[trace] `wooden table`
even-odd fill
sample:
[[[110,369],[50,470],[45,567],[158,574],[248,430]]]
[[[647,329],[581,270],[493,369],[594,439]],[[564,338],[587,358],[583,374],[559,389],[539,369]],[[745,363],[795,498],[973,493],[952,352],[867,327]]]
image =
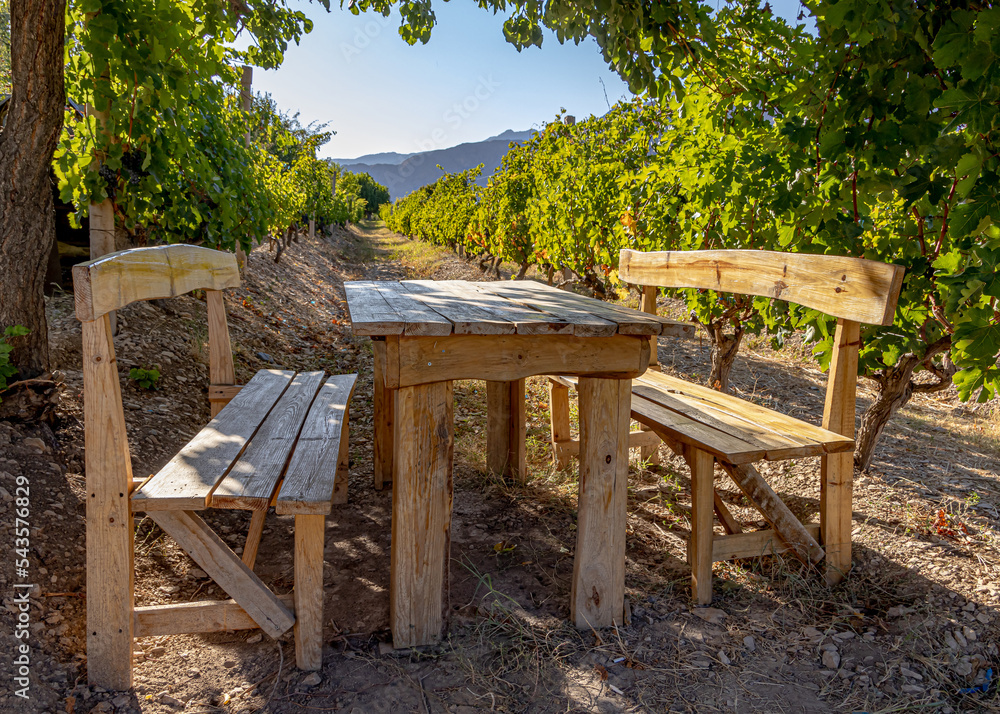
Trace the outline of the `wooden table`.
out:
[[[577,543],[570,605],[571,617],[578,627],[602,627],[623,622],[626,508],[631,381],[648,369],[651,338],[690,331],[690,327],[660,317],[587,298],[535,282],[404,281],[400,282],[349,282],[344,285],[354,334],[372,336],[375,356],[375,485],[393,480],[390,606],[390,623],[396,648],[429,644],[440,640],[452,503],[453,379],[487,380],[488,418],[488,466],[493,471],[524,478],[524,378],[544,374],[579,375],[580,466]]]

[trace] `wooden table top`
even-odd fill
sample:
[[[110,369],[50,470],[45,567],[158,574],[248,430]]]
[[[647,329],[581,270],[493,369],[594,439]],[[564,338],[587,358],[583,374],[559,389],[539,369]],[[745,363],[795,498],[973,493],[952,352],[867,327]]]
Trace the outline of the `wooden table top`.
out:
[[[345,287],[353,334],[371,336],[520,335],[571,335],[585,337],[604,337],[617,334],[636,335],[692,334],[691,325],[579,295],[533,281],[505,281],[483,282],[414,280],[410,281],[362,281],[346,282]]]

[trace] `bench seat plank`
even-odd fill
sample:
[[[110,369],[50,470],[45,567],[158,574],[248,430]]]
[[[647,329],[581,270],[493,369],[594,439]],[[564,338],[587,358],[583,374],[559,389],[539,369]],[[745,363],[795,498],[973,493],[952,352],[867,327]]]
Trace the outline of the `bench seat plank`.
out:
[[[655,388],[656,392],[673,397],[700,411],[724,421],[742,433],[772,434],[778,435],[792,443],[787,454],[782,455],[777,451],[764,458],[777,460],[799,456],[848,451],[854,449],[854,439],[728,394],[661,373],[651,371],[634,380],[633,386],[646,385]],[[810,450],[809,454],[791,454],[795,444]],[[649,391],[639,390],[644,398],[652,398]]]
[[[852,439],[730,395],[654,371],[649,371],[633,381],[632,417],[655,430],[657,426],[668,431],[675,441],[703,449],[732,464],[745,464],[760,460],[781,460],[849,451],[855,446]],[[561,375],[549,377],[563,386],[576,387],[577,377]]]
[[[252,510],[265,510],[269,504],[298,438],[308,412],[322,383],[324,372],[298,373],[249,444],[226,476],[213,492],[211,498],[211,507]]]
[[[337,472],[342,439],[348,438],[346,428],[349,403],[358,378],[356,374],[331,376],[321,388],[308,414],[275,504],[277,514],[315,515],[330,514],[336,478],[346,478],[347,474]]]
[[[132,511],[201,510],[207,508],[210,494],[221,479],[225,477],[234,462],[257,431],[292,379],[294,372],[278,370],[260,370],[240,391],[219,414],[186,445],[171,461],[132,494]]]

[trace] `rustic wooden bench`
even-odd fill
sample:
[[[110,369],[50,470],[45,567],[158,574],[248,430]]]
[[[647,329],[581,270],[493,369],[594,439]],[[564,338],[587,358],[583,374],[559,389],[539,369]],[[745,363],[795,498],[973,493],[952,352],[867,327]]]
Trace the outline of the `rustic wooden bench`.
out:
[[[663,374],[652,367],[632,383],[631,416],[685,459],[692,474],[692,507],[688,559],[692,569],[692,593],[697,604],[709,604],[712,597],[712,564],[716,561],[787,552],[806,562],[818,563],[825,558],[826,582],[835,584],[850,570],[855,399],[861,323],[891,325],[904,271],[898,266],[855,258],[738,250],[643,253],[626,249],[620,253],[620,279],[644,287],[642,309],[654,313],[657,287],[705,289],[781,299],[821,311],[838,319],[821,428],[745,400]],[[751,464],[762,460],[777,461],[812,456],[821,457],[820,524],[802,524]],[[714,463],[718,463],[772,527],[746,534],[714,489]],[[575,377],[551,376],[553,450],[556,462],[578,448],[569,437],[568,388],[576,385]],[[725,534],[714,533],[713,509]]]
[[[294,626],[297,665],[304,669],[320,669],[322,657],[323,560],[326,516],[334,503],[346,503],[348,470],[348,408],[357,375],[324,376],[324,372],[260,371],[243,387],[236,386],[222,290],[240,285],[235,255],[187,245],[174,245],[122,251],[73,267],[76,314],[82,323],[87,501],[87,629],[88,677],[91,684],[122,691],[132,686],[132,646],[134,637],[258,628],[276,639]],[[207,297],[212,419],[167,465],[149,479],[133,481],[120,384],[108,314],[136,301],[177,296],[201,288]],[[145,512],[233,599],[134,607],[134,512]],[[269,506],[279,514],[294,515],[294,589],[292,597],[275,595],[252,570]],[[242,560],[196,513],[207,508],[250,510],[252,515]]]

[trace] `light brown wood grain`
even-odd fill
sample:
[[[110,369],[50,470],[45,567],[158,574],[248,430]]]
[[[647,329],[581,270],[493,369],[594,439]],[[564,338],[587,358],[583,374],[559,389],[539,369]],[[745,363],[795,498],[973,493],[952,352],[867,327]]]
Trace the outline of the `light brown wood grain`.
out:
[[[853,453],[847,452],[825,456],[821,461],[821,485],[820,508],[822,540],[826,553],[825,579],[830,585],[839,582],[851,570],[852,552]],[[857,374],[860,339],[860,326],[857,322],[839,320],[834,338],[834,350],[829,373],[823,422],[823,427],[853,439],[855,423]]]
[[[188,602],[136,607],[133,618],[133,633],[136,638],[180,634],[226,632],[259,628],[257,624],[236,601],[230,600]],[[294,614],[294,598],[292,594],[277,596],[282,604]]]
[[[567,305],[547,292],[538,291],[531,288],[534,283],[526,281],[512,283],[508,281],[495,281],[484,283],[476,283],[477,288],[503,298],[514,305],[532,310],[540,314],[550,316],[572,325],[572,334],[583,337],[608,336],[618,333],[618,323],[594,315],[587,311]]]
[[[337,481],[343,481],[342,489],[346,498],[346,473],[341,472],[341,462],[346,454],[347,442],[348,407],[356,384],[357,374],[330,376],[320,389],[309,411],[290,460],[276,502],[277,514],[321,515],[330,513]]]
[[[770,529],[733,534],[722,536],[715,536],[712,546],[712,559],[716,562],[736,559],[757,557],[774,554],[778,555],[788,553],[791,549],[774,530]],[[804,528],[814,539],[820,535],[820,524],[805,524]]]
[[[550,379],[549,384],[550,428],[554,464],[557,470],[561,470],[567,467],[570,461],[570,456],[561,446],[571,442],[569,389],[566,385]]]
[[[483,301],[477,300],[477,294],[470,285],[461,281],[454,281],[413,280],[400,283],[414,298],[449,320],[453,325],[453,332],[458,335],[486,335],[513,334],[518,330],[513,319],[515,315],[505,315],[488,305]]]
[[[254,510],[262,510],[267,508],[293,452],[311,406],[323,382],[324,372],[319,371],[297,374],[228,473],[213,491],[210,499],[212,507]]]
[[[899,266],[851,257],[784,253],[771,251],[733,250],[640,252],[624,248],[620,254],[619,275],[625,282],[675,288],[698,288],[781,299],[816,309],[833,316],[870,324],[892,324],[904,270]]]
[[[296,515],[294,531],[295,552],[294,557],[295,642],[296,664],[302,670],[319,671],[322,666],[323,586],[323,554],[325,538],[325,517],[321,515]]]
[[[132,686],[133,534],[133,525],[129,501],[132,473],[117,366],[112,342],[109,316],[105,314],[95,321],[83,322],[82,329],[86,482],[87,619],[88,680],[93,685],[116,690],[126,690]]]
[[[526,432],[525,379],[506,382],[487,381],[487,468],[491,473],[521,481],[526,481],[526,457],[525,440]]]
[[[255,565],[256,558],[263,532],[267,513],[266,508],[252,512],[251,521],[248,527],[242,559],[249,569],[253,570]]]
[[[732,433],[743,438],[743,433],[777,435],[791,443],[803,446],[822,445],[822,450],[815,453],[847,451],[853,449],[853,439],[833,431],[800,420],[728,394],[661,373],[649,371],[636,379],[636,385],[650,385],[657,392],[639,391],[655,401],[658,394],[681,401],[714,420],[723,420],[732,426]]]
[[[458,335],[444,338],[422,337],[398,337],[398,363],[386,357],[387,383],[405,386],[457,379],[483,379],[489,381],[511,381],[542,374],[584,374],[613,378],[629,378],[642,374],[648,364],[649,341],[639,336],[581,337],[562,335],[528,336],[524,335]],[[388,349],[395,339],[386,340]]]
[[[508,291],[519,291],[534,303],[552,314],[562,314],[585,313],[616,324],[618,334],[642,335],[689,336],[694,334],[694,326],[689,323],[683,323],[599,300],[590,298],[532,281],[513,281],[505,284],[504,289]]]
[[[195,289],[218,290],[239,286],[239,275],[235,255],[188,244],[173,245],[138,248],[109,254],[73,267],[74,292],[77,318],[82,321],[88,321],[137,301],[180,296]]]
[[[625,561],[625,541],[627,494],[630,385],[628,380],[600,379],[581,377],[579,381],[579,402],[581,445],[576,549],[570,600],[571,619],[578,628],[599,628],[623,624]]]
[[[196,513],[187,511],[153,511],[149,515],[224,591],[238,603],[266,634],[274,638],[279,637],[294,625],[295,617],[263,583],[217,535],[207,525]]]
[[[377,490],[383,490],[385,483],[392,483],[394,466],[393,449],[395,409],[395,390],[387,387],[385,383],[386,363],[387,356],[386,340],[372,340],[374,361],[373,376],[373,410],[374,414],[373,437],[373,455],[374,485]],[[398,369],[398,349],[393,352],[397,357],[397,371]],[[398,346],[398,340],[393,340],[394,344]]]
[[[653,315],[657,314],[657,308],[656,301],[658,290],[657,286],[643,286],[642,291],[640,305],[641,311]],[[650,369],[659,369],[658,360],[657,335],[650,335],[651,345]]]
[[[731,513],[719,494],[718,490],[714,490],[713,503],[716,515],[727,534],[736,534],[744,532],[740,524]]]
[[[221,290],[206,290],[206,297],[209,342],[209,364],[210,384],[214,386],[235,385],[235,373],[223,294]],[[220,412],[227,402],[220,400],[213,400],[210,393],[211,416],[214,417]]]
[[[206,508],[213,488],[226,474],[261,425],[292,379],[293,371],[263,370],[258,372],[229,404],[151,479],[133,493],[132,501],[133,511],[178,510],[200,510]]]
[[[708,452],[692,447],[686,447],[683,452],[691,473],[691,490],[692,506],[691,515],[692,529],[689,545],[689,559],[692,570],[692,597],[695,603],[703,606],[711,604],[712,598],[713,512],[714,482],[714,457]]]
[[[390,597],[390,624],[396,649],[435,643],[441,639],[443,595],[446,580],[452,504],[453,394],[451,382],[439,382],[434,384],[400,388],[396,398],[396,479],[393,485]]]
[[[804,563],[817,563],[824,558],[825,552],[818,542],[806,530],[801,523],[755,468],[750,464],[736,465],[726,462],[720,462],[722,466],[736,484],[757,508],[762,516],[790,547],[789,552]]]

